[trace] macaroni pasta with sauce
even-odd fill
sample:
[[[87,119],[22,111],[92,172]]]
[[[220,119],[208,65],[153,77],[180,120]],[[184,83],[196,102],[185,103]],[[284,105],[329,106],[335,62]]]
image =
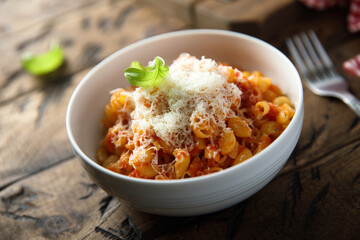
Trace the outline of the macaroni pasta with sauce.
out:
[[[217,63],[211,59],[204,58],[198,59],[188,54],[181,54],[169,68],[169,74],[160,86],[145,88],[117,89],[112,91],[110,102],[105,107],[105,116],[102,121],[106,131],[104,138],[101,142],[96,155],[98,163],[108,169],[118,173],[134,177],[154,179],[178,179],[199,176],[223,170],[246,160],[263,150],[277,138],[289,124],[295,113],[293,105],[277,86],[271,83],[271,79],[258,71],[249,72],[240,70],[224,63]]]

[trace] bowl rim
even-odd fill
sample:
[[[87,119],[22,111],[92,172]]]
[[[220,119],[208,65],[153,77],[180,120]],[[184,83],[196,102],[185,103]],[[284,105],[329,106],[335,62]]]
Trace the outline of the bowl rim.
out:
[[[182,185],[190,183],[207,181],[210,179],[215,180],[223,177],[223,176],[231,174],[238,169],[257,161],[268,152],[270,147],[277,145],[280,139],[285,138],[288,132],[293,128],[296,123],[302,123],[303,119],[303,89],[300,76],[296,68],[286,55],[270,44],[258,38],[245,34],[228,30],[206,29],[190,29],[186,30],[180,30],[161,34],[146,38],[126,46],[114,52],[104,59],[90,70],[82,79],[73,92],[68,104],[66,115],[66,126],[68,137],[74,151],[89,165],[99,171],[112,177],[128,182],[143,184],[171,185],[172,186],[180,184]],[[160,180],[137,178],[124,175],[111,171],[101,166],[85,154],[80,148],[75,140],[72,130],[71,123],[71,115],[72,109],[75,104],[75,98],[80,90],[92,76],[96,72],[119,55],[144,44],[167,38],[189,35],[214,35],[241,38],[247,41],[252,41],[272,51],[281,58],[282,58],[294,74],[294,78],[293,81],[297,81],[299,94],[298,105],[295,110],[295,114],[292,120],[288,126],[276,140],[268,147],[248,160],[236,165],[220,171],[205,175],[195,177],[180,179]]]

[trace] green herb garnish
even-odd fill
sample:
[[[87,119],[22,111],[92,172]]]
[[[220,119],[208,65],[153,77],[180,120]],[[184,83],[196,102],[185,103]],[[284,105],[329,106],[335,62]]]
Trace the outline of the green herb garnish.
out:
[[[59,44],[57,43],[52,43],[49,51],[38,55],[33,55],[29,53],[25,53],[22,57],[22,64],[25,69],[32,74],[38,76],[42,76],[51,73],[55,71],[63,64],[64,60],[64,56],[63,51]]]
[[[161,57],[157,56],[147,67],[143,67],[138,61],[133,61],[130,66],[130,67],[125,70],[124,74],[127,80],[133,85],[139,87],[145,87],[158,86],[169,73],[169,69],[165,62]]]

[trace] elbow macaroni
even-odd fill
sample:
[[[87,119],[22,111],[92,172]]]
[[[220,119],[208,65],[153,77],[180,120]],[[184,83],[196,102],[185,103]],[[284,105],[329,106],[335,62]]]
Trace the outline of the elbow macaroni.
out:
[[[232,104],[229,114],[218,116],[225,119],[225,126],[218,126],[214,119],[205,119],[200,115],[194,115],[189,120],[194,141],[194,146],[190,149],[185,149],[174,146],[157,136],[150,136],[152,140],[151,145],[143,146],[143,142],[150,137],[136,124],[131,127],[131,113],[135,107],[130,93],[132,90],[119,89],[113,92],[109,104],[105,105],[104,116],[102,122],[107,131],[96,153],[96,158],[99,164],[112,171],[134,177],[156,179],[178,179],[199,176],[216,172],[241,163],[263,150],[277,138],[288,125],[295,114],[295,110],[289,98],[285,96],[277,86],[271,83],[271,79],[265,76],[259,71],[250,72],[246,71],[241,72],[235,68],[224,64],[228,72],[228,82],[237,86],[242,92],[241,97]],[[133,135],[142,136],[135,139]]]

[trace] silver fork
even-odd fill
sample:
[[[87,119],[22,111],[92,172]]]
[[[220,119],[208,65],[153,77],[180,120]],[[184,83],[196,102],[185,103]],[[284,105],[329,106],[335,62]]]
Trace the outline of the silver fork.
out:
[[[308,87],[316,94],[322,96],[335,97],[340,99],[352,109],[359,118],[360,116],[360,102],[354,95],[349,92],[347,82],[335,69],[331,60],[313,30],[307,33],[303,33],[286,39],[286,44],[294,60]]]

